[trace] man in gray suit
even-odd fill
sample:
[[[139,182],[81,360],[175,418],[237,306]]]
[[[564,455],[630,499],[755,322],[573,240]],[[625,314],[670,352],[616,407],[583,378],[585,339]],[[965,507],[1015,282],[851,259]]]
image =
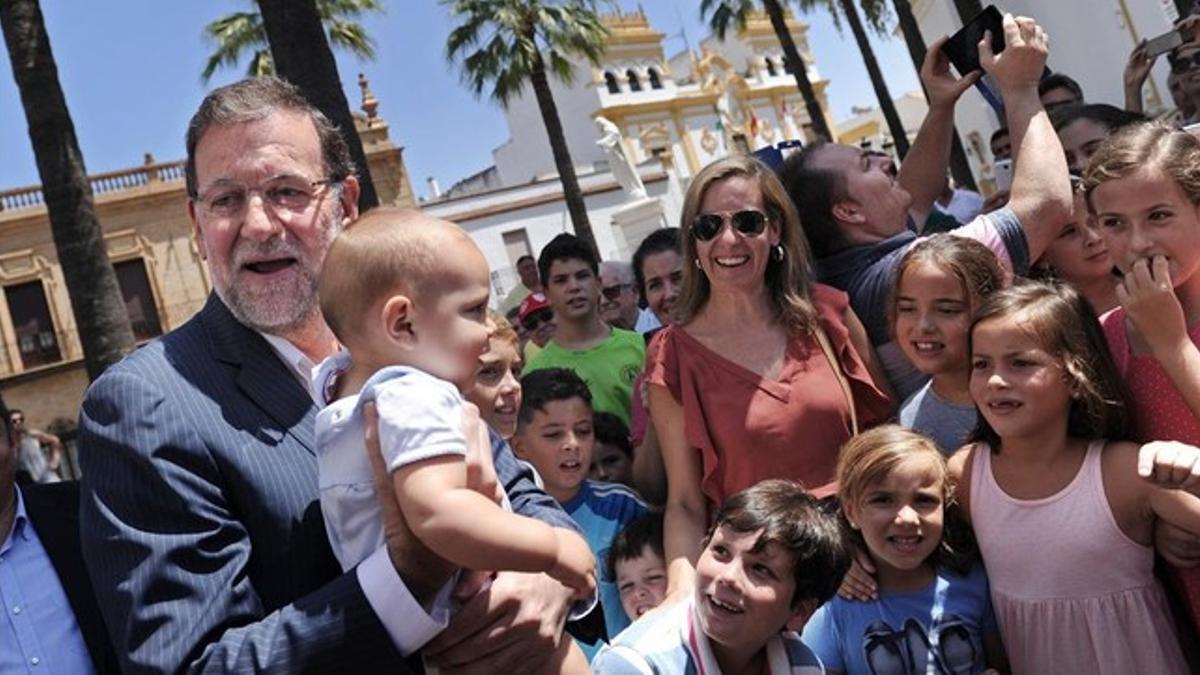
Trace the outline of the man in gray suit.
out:
[[[89,390],[81,412],[82,541],[87,563],[123,668],[128,672],[406,670],[404,660],[446,624],[447,568],[392,521],[387,545],[354,570],[342,575],[332,556],[319,510],[314,432],[315,405],[306,388],[312,365],[332,353],[336,342],[319,313],[316,278],[331,239],[357,215],[358,182],[339,132],[288,83],[261,77],[218,89],[205,98],[187,133],[188,209],[215,291],[194,319],[111,367]],[[553,652],[566,617],[570,591],[546,576],[501,572],[488,588],[471,597],[423,654],[438,664],[467,672],[528,671]],[[496,470],[518,512],[569,527],[572,521],[527,479],[505,448],[496,455]]]

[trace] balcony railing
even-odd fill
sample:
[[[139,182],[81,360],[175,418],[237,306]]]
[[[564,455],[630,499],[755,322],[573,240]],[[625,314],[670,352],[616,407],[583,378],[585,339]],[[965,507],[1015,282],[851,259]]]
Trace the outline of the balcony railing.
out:
[[[158,163],[151,162],[139,167],[93,175],[88,178],[94,195],[99,195],[137,189],[161,182],[175,182],[184,180],[185,161],[181,160],[176,162]],[[0,212],[45,206],[45,200],[41,185],[37,185],[0,191]]]

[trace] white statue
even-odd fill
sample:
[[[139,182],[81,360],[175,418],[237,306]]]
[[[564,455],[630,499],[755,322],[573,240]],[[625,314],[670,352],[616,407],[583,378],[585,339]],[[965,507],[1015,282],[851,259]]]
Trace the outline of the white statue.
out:
[[[644,185],[636,168],[624,152],[619,128],[611,121],[599,115],[595,121],[602,137],[596,142],[605,152],[610,170],[627,196],[634,200],[645,199],[647,195]]]

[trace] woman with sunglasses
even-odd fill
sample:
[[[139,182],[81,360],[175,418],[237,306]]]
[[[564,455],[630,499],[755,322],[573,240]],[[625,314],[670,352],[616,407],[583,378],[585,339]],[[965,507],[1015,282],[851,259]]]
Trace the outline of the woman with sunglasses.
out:
[[[647,359],[649,407],[666,469],[665,543],[672,592],[684,592],[692,585],[695,563],[710,516],[728,496],[768,478],[796,479],[820,494],[832,493],[838,450],[858,426],[866,427],[890,418],[894,404],[876,382],[886,383],[861,323],[850,310],[846,294],[812,282],[808,249],[795,209],[772,171],[751,157],[737,155],[712,163],[695,176],[685,198],[682,216],[683,287],[673,309],[678,323],[663,329],[652,341]]]

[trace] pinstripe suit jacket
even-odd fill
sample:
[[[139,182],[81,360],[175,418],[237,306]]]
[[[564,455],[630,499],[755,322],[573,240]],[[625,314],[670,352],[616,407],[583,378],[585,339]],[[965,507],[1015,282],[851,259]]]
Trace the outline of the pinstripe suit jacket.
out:
[[[366,599],[354,573],[342,574],[329,548],[319,507],[314,432],[315,404],[262,337],[238,322],[214,293],[196,318],[109,368],[89,389],[80,416],[82,481],[81,524],[83,551],[117,652],[126,671],[248,671],[407,670]],[[497,460],[497,474],[509,489],[516,511],[570,527],[571,520],[521,473],[509,453]]]

